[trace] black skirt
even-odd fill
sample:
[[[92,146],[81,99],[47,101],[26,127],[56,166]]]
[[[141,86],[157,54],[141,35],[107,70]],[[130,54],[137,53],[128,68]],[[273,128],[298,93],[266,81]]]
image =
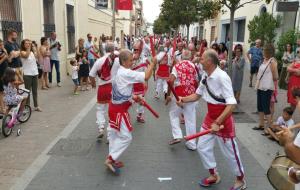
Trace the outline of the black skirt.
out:
[[[81,64],[79,68],[79,76],[82,77],[88,77],[89,75],[89,64]]]

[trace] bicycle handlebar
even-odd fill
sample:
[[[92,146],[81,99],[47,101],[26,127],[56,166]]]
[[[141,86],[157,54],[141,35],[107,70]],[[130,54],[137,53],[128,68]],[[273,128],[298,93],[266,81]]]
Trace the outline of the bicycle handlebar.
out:
[[[24,94],[25,93],[30,94],[30,90],[23,88],[19,88],[18,91],[19,94]]]

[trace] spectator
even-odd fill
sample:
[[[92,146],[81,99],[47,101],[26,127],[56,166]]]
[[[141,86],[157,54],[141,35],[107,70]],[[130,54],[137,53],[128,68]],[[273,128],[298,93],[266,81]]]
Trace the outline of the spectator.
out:
[[[98,48],[99,46],[99,51],[100,57],[104,56],[103,42],[103,37],[102,35],[99,39],[99,44]]]
[[[114,42],[115,50],[120,50],[121,48],[120,39],[118,36]]]
[[[50,48],[51,54],[50,59],[51,69],[49,75],[49,83],[52,84],[52,77],[53,65],[54,65],[56,70],[56,74],[57,86],[60,87],[61,87],[60,70],[60,65],[59,56],[58,54],[61,50],[61,46],[60,42],[56,39],[56,33],[54,32],[52,32],[50,38]]]
[[[287,80],[288,82],[287,68],[294,60],[295,59],[295,55],[292,49],[292,45],[288,43],[286,46],[286,50],[282,58],[282,67],[280,75],[279,83],[279,87],[282,89],[288,90],[287,89]]]
[[[74,89],[73,94],[75,95],[79,95],[78,91],[79,83],[78,73],[79,69],[77,61],[73,59],[73,60],[70,61],[70,63],[72,67],[72,80],[74,84]]]
[[[294,135],[292,131],[288,128],[282,128],[282,131],[278,133],[278,136],[280,144],[284,147],[285,152],[288,158],[292,160],[294,162],[299,165],[300,163],[300,133],[297,134],[295,139],[294,140]],[[299,88],[295,88],[292,93],[294,97],[292,98],[296,99],[297,103],[296,102],[299,111],[300,109],[299,103],[300,101],[300,90]],[[295,190],[300,190],[300,185],[299,180],[298,178],[295,182]],[[300,126],[299,123],[293,126]],[[299,177],[298,174],[297,177]],[[290,170],[289,173],[290,175]]]
[[[42,68],[38,61],[37,61],[38,72],[39,74],[38,75],[39,83],[41,83],[41,80],[43,72]],[[32,46],[33,44],[36,48],[36,52],[37,58],[36,56],[37,60],[38,60],[40,55],[38,46],[36,42],[37,41],[32,41]]]
[[[300,52],[300,39],[297,39],[295,51],[296,56],[295,54],[296,57],[295,58],[296,60],[300,60],[300,57],[298,56],[298,52]]]
[[[219,46],[219,50],[220,48],[218,56],[219,60],[223,60],[227,61],[228,50],[225,44],[226,43],[220,43]]]
[[[218,44],[216,43],[212,45],[211,48],[217,52],[218,55],[220,53],[220,49]]]
[[[84,39],[82,38],[81,37],[78,41],[78,46],[76,48],[76,54],[75,58],[77,61],[78,63],[82,57],[82,54],[85,49],[84,48]]]
[[[243,82],[244,70],[245,63],[245,59],[243,55],[243,49],[242,45],[238,44],[239,45],[235,46],[234,53],[235,53],[235,57],[232,63],[232,82],[234,94],[238,104],[240,103],[240,96]]]
[[[18,43],[17,42],[18,35],[16,30],[12,29],[9,29],[8,31],[8,35],[7,40],[4,45],[8,55],[8,67],[15,69],[17,79],[15,80],[22,82],[23,82],[22,71],[21,72],[22,64],[20,58],[20,47]]]
[[[88,89],[88,84],[89,70],[90,70],[89,66],[89,62],[87,58],[87,51],[85,50],[83,50],[81,60],[80,58],[79,66],[80,64],[79,71],[80,79],[81,91],[87,91]],[[83,86],[85,85],[85,90]]]
[[[95,54],[95,52],[94,45],[92,41],[93,38],[91,34],[87,34],[87,36],[88,40],[86,42],[85,40],[84,47],[87,52],[87,58],[89,63],[89,67],[92,68],[94,64],[96,58],[95,57],[96,52]]]
[[[6,50],[5,50],[3,41],[0,38],[0,114],[4,114],[5,112],[5,106],[3,100],[4,95],[3,91],[4,91],[3,85],[3,81],[2,78],[7,67],[7,63],[8,55]]]
[[[128,34],[127,37],[127,46],[130,51],[132,49],[131,42],[131,38]]]
[[[50,73],[51,72],[50,57],[51,54],[49,45],[48,41],[46,37],[42,37],[41,40],[41,45],[39,51],[40,55],[39,56],[39,63],[41,66],[43,71],[42,78],[42,90],[47,90],[51,87],[49,87],[48,78],[48,73]]]
[[[287,100],[290,105],[293,109],[295,109],[297,102],[295,98],[293,97],[292,93],[293,89],[298,88],[300,88],[300,59],[295,59],[295,62],[290,65],[287,67],[287,71],[289,76],[288,83]],[[296,57],[299,57],[300,53],[300,51],[297,51],[297,53]]]
[[[30,40],[26,39],[21,42],[21,59],[23,67],[24,78],[25,88],[31,91],[32,93],[34,103],[34,107],[35,111],[39,111],[40,112],[42,111],[39,106],[38,103],[38,70],[36,58],[38,55],[37,56],[36,45],[32,44]],[[27,100],[27,105],[30,105],[30,97],[28,97]]]
[[[93,46],[94,44],[94,49],[95,53],[99,55],[99,50],[98,41],[97,37],[94,37]]]
[[[278,80],[277,62],[274,56],[275,50],[273,45],[271,44],[267,44],[264,48],[264,53],[263,51],[264,58],[264,62],[260,65],[257,77],[256,87],[257,91],[257,109],[259,113],[259,126],[252,129],[257,130],[264,130],[263,136],[264,135],[268,135],[267,128],[271,127],[271,109],[270,111],[271,103],[271,98],[272,94],[275,89],[274,81]],[[265,125],[264,118],[268,119],[267,120],[267,125]]]
[[[253,75],[257,75],[257,74],[259,67],[263,60],[263,55],[261,47],[261,40],[259,39],[258,38],[255,42],[255,46],[250,48],[250,49],[247,54],[247,56],[251,64],[250,79],[249,87],[250,87],[254,86],[252,85]]]

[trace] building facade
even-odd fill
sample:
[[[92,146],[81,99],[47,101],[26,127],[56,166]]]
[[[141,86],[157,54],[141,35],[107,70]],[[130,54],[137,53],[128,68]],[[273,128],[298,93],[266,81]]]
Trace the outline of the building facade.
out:
[[[112,14],[112,0],[108,0],[108,9],[99,9],[96,5],[96,0],[13,0],[0,0],[0,38],[5,40],[6,38],[8,29],[13,28],[18,31],[20,39],[30,39],[39,42],[42,36],[49,36],[51,32],[56,31],[58,40],[62,43],[62,51],[60,52],[61,68],[61,73],[65,73],[68,74],[70,70],[68,60],[75,57],[75,47],[79,38],[83,38],[86,39],[86,35],[90,33],[95,37],[99,37],[103,34],[106,36],[112,36]],[[130,21],[129,23],[123,20],[116,19],[116,37],[121,37],[123,33],[128,34],[134,34],[136,23]],[[119,18],[121,14],[120,11],[116,11],[116,18]],[[122,11],[122,12],[129,13],[129,17],[131,17],[131,11]],[[138,9],[142,12],[142,8]]]
[[[275,17],[278,15],[282,17],[281,27],[276,30],[277,38],[282,34],[287,31],[293,29],[300,29],[300,18],[299,11],[285,11],[290,8],[282,8],[282,2],[276,0],[267,5],[263,0],[257,3],[248,4],[241,8],[236,11],[235,16],[234,22],[233,41],[234,44],[243,44],[246,48],[250,48],[249,35],[248,24],[255,16],[259,15],[264,12],[272,13]],[[216,18],[208,20],[203,23],[194,23],[190,28],[190,37],[198,37],[199,40],[205,38],[210,44],[216,38],[218,38],[218,42],[226,42],[231,39],[229,39],[230,11],[225,7],[222,12],[218,14]],[[185,37],[187,31],[186,27],[181,27],[180,31]],[[241,2],[245,2],[245,0],[241,0]],[[290,1],[284,1],[287,2],[292,2]],[[295,2],[295,0],[292,1]]]

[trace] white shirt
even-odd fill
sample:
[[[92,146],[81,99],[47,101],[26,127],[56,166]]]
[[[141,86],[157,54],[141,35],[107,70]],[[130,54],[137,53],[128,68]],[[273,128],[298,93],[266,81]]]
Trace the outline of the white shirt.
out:
[[[84,47],[88,52],[88,59],[95,59],[94,55],[91,53],[91,50],[94,51],[93,45],[94,47],[94,45],[92,41],[91,42],[89,41],[85,41],[84,46]]]
[[[182,59],[182,51],[181,53],[178,49],[175,53],[175,57],[176,61],[181,61]]]
[[[259,83],[259,85],[258,89],[264,91],[270,90],[274,90],[275,88],[273,79],[273,75],[271,69],[271,64],[275,64],[273,63],[270,64],[270,61],[274,58],[271,58],[268,62],[264,62],[264,63],[260,65],[259,70],[257,76],[257,80],[261,79]]]
[[[29,76],[34,76],[38,75],[38,73],[37,62],[33,52],[31,52],[29,56],[27,57],[29,58],[21,58],[21,63],[22,61],[24,75]]]
[[[49,51],[51,51],[51,55],[50,59],[53,60],[59,61],[59,56],[58,55],[59,51],[57,46],[53,48]],[[50,38],[49,42],[50,46],[55,45],[53,44],[58,43],[60,42],[56,39],[57,40],[53,40]]]
[[[115,77],[113,78],[112,85],[112,103],[116,104],[120,104],[125,102],[131,99],[133,88],[133,84],[136,83],[140,83],[145,82],[145,74],[144,72],[140,72],[125,68],[126,67],[121,66],[120,67],[117,72]]]
[[[78,79],[78,66],[72,66],[72,79]]]
[[[289,119],[288,121],[285,121],[281,115],[279,118],[278,116],[278,120],[277,118],[276,124],[282,126],[286,127],[290,127],[290,126],[294,125],[294,123],[293,119]]]
[[[102,67],[106,60],[110,54],[109,52],[102,57],[96,61],[94,65],[90,71],[89,76],[93,77],[97,77],[98,76],[98,72]],[[120,65],[119,62],[119,58],[116,58],[113,64],[111,71],[111,78],[116,75],[116,73]],[[110,83],[111,83],[111,79],[107,81],[103,80],[99,78],[99,85],[104,85]]]
[[[199,95],[208,103],[215,104],[225,104],[220,102],[219,102],[212,98],[207,91],[205,86],[202,81],[207,77],[206,81],[211,92],[216,96],[225,99],[227,105],[232,105],[237,103],[233,92],[231,80],[227,73],[222,70],[221,70],[218,66],[208,78],[208,76],[206,72],[203,73],[202,79],[198,88],[195,93]]]

